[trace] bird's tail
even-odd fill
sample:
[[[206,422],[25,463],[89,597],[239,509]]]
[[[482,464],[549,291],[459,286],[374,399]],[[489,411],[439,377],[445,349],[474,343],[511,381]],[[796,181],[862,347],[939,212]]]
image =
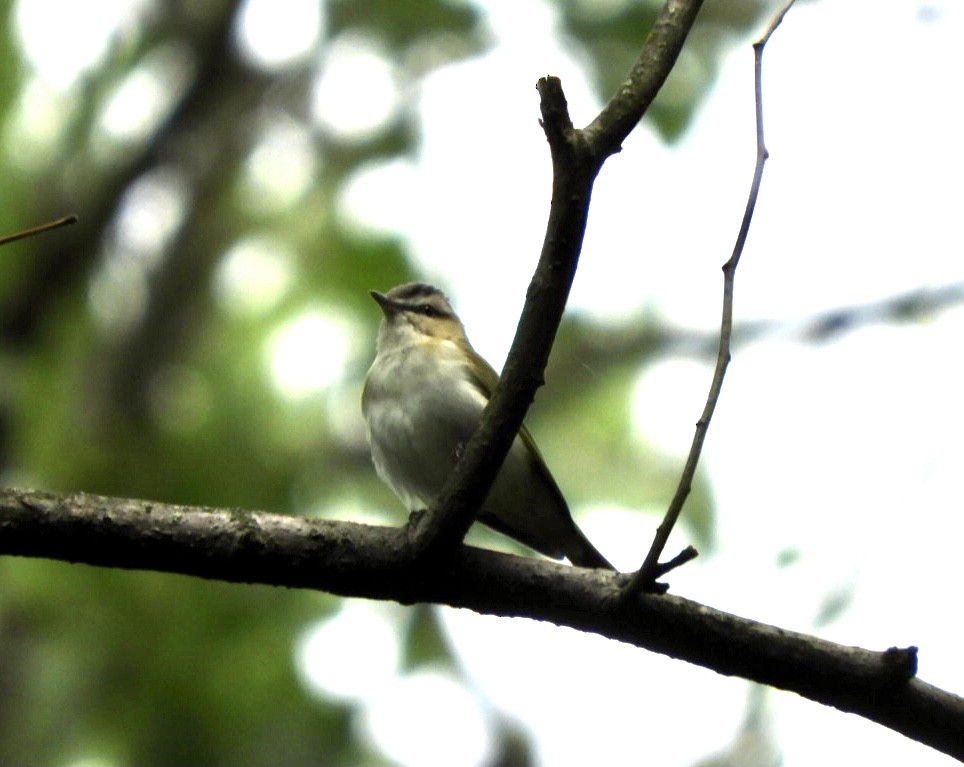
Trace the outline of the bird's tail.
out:
[[[575,566],[587,568],[615,570],[617,569],[600,553],[578,528],[575,529],[578,534],[577,546],[573,547],[573,551],[567,553],[567,559]]]

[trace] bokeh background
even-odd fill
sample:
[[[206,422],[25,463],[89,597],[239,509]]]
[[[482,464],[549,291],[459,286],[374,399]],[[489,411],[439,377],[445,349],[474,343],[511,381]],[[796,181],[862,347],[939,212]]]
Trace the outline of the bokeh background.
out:
[[[550,167],[533,84],[543,74],[561,75],[576,123],[587,123],[635,59],[657,4],[630,0],[259,0],[206,2],[24,0],[0,3],[0,234],[76,212],[78,225],[3,248],[0,260],[0,466],[5,484],[398,524],[405,514],[371,469],[358,403],[379,314],[366,291],[418,278],[436,282],[451,294],[478,349],[499,368],[510,343],[547,218]],[[738,343],[699,479],[669,553],[693,542],[703,557],[672,576],[673,591],[743,615],[871,648],[919,644],[924,679],[963,692],[958,609],[964,312],[961,227],[964,122],[958,97],[964,12],[953,2],[800,2],[770,44],[765,69],[768,142],[773,155],[737,284]],[[0,765],[461,765],[951,763],[949,759],[857,718],[602,639],[531,622],[185,578],[8,558],[0,560]],[[601,172],[571,306],[529,423],[587,535],[622,569],[637,567],[672,491],[709,383],[720,304],[720,271],[739,225],[754,158],[751,45],[777,4],[760,0],[708,0],[680,63],[645,122]],[[526,553],[497,535],[473,529],[472,542]]]

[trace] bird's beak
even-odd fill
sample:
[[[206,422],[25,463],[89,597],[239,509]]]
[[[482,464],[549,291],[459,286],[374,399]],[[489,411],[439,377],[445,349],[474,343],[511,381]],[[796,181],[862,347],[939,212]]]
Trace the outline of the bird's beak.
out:
[[[400,311],[400,306],[386,295],[372,289],[370,292],[371,297],[378,303],[386,317],[390,317],[396,314]]]

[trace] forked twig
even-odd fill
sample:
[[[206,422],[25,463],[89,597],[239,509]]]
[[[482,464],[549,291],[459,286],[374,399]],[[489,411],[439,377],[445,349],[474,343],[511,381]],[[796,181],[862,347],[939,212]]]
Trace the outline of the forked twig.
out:
[[[751,185],[744,214],[731,257],[722,267],[724,278],[722,318],[716,367],[703,411],[697,423],[691,447],[674,496],[666,513],[656,532],[652,545],[641,567],[626,587],[626,597],[644,590],[661,590],[654,581],[673,568],[660,565],[659,560],[689,494],[708,428],[719,398],[725,373],[729,363],[733,319],[733,300],[735,273],[743,251],[758,196],[764,167],[768,154],[764,140],[762,94],[762,54],[766,44],[795,1],[790,0],[772,19],[763,36],[753,44],[757,156]],[[681,564],[689,559],[676,557],[673,561]]]

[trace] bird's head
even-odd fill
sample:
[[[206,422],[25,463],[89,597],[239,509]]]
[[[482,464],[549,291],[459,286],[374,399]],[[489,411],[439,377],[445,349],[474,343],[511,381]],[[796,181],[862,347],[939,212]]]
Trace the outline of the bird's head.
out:
[[[380,332],[380,339],[391,339],[397,343],[435,340],[440,341],[447,340],[462,344],[466,343],[464,327],[445,296],[437,287],[424,283],[408,283],[393,288],[386,295],[374,290],[369,293],[382,309],[384,316]]]

